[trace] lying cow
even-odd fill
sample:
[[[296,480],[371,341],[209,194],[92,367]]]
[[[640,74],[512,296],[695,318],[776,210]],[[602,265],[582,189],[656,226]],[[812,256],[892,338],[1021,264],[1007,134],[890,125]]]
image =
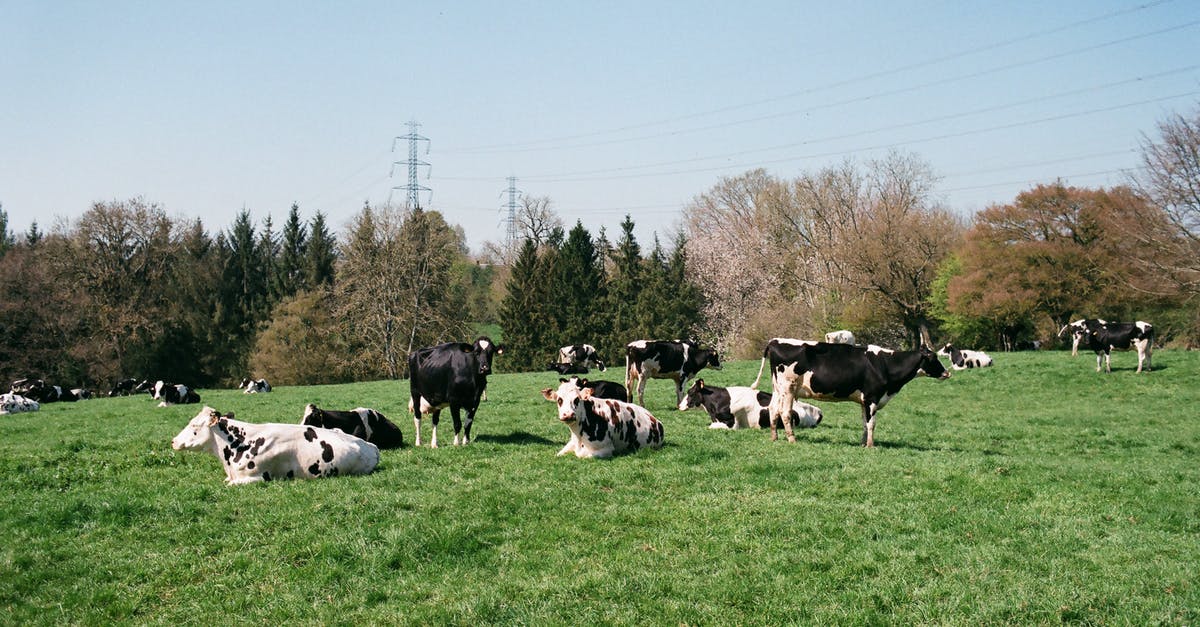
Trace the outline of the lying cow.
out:
[[[181,384],[172,384],[160,380],[156,382],[153,389],[152,398],[161,401],[157,407],[168,407],[177,404],[191,404],[200,402],[200,397],[196,392],[185,385]]]
[[[573,452],[578,458],[609,458],[614,454],[628,451],[635,452],[641,448],[660,448],[664,440],[663,425],[644,408],[618,400],[593,398],[591,389],[581,389],[571,382],[567,381],[561,383],[557,391],[548,387],[541,392],[546,399],[557,403],[559,420],[568,426],[572,434],[567,444],[557,453],[558,457]]]
[[[940,355],[946,356],[950,359],[952,368],[956,370],[961,370],[975,368],[989,367],[993,365],[993,361],[991,357],[984,352],[965,349],[959,349],[953,346],[952,343],[948,343],[936,352]]]
[[[570,363],[548,363],[546,369],[546,370],[558,372],[560,375],[577,374],[588,374],[589,370],[587,367],[578,364]]]
[[[597,398],[610,399],[624,401],[628,400],[628,393],[626,388],[622,385],[618,383],[609,381],[595,381],[584,378],[572,377],[569,379],[560,379],[560,383],[569,381],[581,389],[587,388],[591,390],[592,397]]]
[[[855,337],[851,331],[847,330],[840,330],[831,332],[825,334],[825,342],[830,343],[850,344],[852,345],[856,343]]]
[[[108,395],[109,397],[128,396],[134,394],[134,388],[138,383],[137,379],[127,378],[119,381],[114,384]]]
[[[10,388],[10,393],[19,395],[42,404],[62,401],[73,402],[79,399],[71,390],[67,390],[59,386],[46,384],[44,380],[32,378],[23,378],[13,382]]]
[[[597,368],[601,371],[605,371],[606,367],[603,360],[599,357],[595,347],[589,344],[576,344],[561,347],[558,352],[558,364],[570,364],[585,369],[581,372],[586,374],[588,366]],[[560,372],[560,374],[571,374],[566,372]]]
[[[951,376],[933,351],[924,347],[915,351],[895,351],[872,345],[866,347],[776,338],[768,342],[763,355],[763,363],[770,362],[773,389],[771,407],[771,440],[777,439],[777,418],[790,411],[794,398],[812,398],[821,400],[857,402],[862,408],[864,425],[862,445],[873,448],[877,413],[910,381],[920,374],[942,380]],[[788,442],[795,442],[790,422],[783,422]]]
[[[697,379],[689,389],[685,398],[678,408],[682,411],[702,406],[711,418],[710,429],[723,429],[770,428],[770,394],[747,387],[721,387],[706,385],[703,379]],[[817,426],[823,418],[822,409],[796,399],[788,416],[793,427],[812,428]]]
[[[36,401],[18,394],[10,393],[0,394],[0,415],[17,413],[38,411],[41,405]]]
[[[307,404],[301,424],[331,429],[338,429],[372,443],[382,449],[400,448],[404,445],[401,429],[376,410],[361,407],[348,411],[324,410],[319,408],[314,404]]]
[[[240,386],[243,390],[243,394],[268,393],[272,391],[271,385],[264,379],[256,379],[244,378],[242,381]]]
[[[209,450],[221,461],[226,473],[226,484],[234,485],[279,479],[306,479],[344,475],[368,474],[376,468],[380,458],[379,447],[336,429],[327,429],[303,425],[274,423],[254,424],[235,420],[232,413],[222,415],[216,410],[206,405],[171,442],[174,450]]]

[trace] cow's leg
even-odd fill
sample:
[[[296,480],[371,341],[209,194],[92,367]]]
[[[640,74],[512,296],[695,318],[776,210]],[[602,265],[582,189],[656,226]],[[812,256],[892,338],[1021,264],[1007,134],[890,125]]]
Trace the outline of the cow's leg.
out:
[[[874,430],[876,422],[876,413],[877,409],[876,404],[864,401],[862,405],[864,428],[862,440],[862,446],[869,448],[874,447]]]
[[[1081,336],[1077,334],[1073,334],[1072,353],[1072,357],[1077,356],[1078,348],[1081,338]]]
[[[644,390],[646,383],[647,378],[643,372],[641,376],[638,377],[637,390],[637,395],[638,405],[645,407],[644,400]]]
[[[414,423],[415,441],[414,446],[418,447],[422,445],[421,434],[421,420],[420,415],[418,412],[414,418]]]
[[[794,433],[791,423],[785,418],[789,413],[793,400],[792,385],[782,378],[774,379],[775,384],[770,405],[770,412],[769,417],[771,433],[771,441],[778,441],[778,427],[782,424],[788,441],[794,443],[795,439]]]
[[[679,407],[683,401],[684,391],[689,380],[688,376],[685,375],[675,379],[677,396],[676,407]]]
[[[430,448],[438,448],[437,437],[437,429],[439,421],[441,409],[433,409],[431,416],[431,431]]]
[[[579,447],[579,436],[573,432],[568,442],[557,454],[557,456],[562,456],[570,452],[576,452]]]
[[[1104,354],[1105,368],[1106,373],[1111,373],[1111,353],[1107,350]]]
[[[461,408],[457,405],[452,404],[450,408],[454,432],[453,445],[458,447],[460,444],[460,432],[462,431],[463,423],[460,414]]]
[[[1103,353],[1098,351],[1096,355],[1097,357],[1097,362],[1096,371],[1101,373],[1102,367]]]

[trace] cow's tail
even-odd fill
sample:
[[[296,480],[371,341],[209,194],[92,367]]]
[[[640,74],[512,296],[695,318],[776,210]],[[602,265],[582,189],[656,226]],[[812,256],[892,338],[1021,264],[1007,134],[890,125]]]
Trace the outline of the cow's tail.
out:
[[[626,349],[625,364],[625,387],[627,394],[627,398],[626,402],[633,403],[633,393],[632,380],[630,366],[630,349],[627,345]]]
[[[767,361],[767,351],[764,349],[764,353],[760,363],[760,368],[754,382],[750,387],[756,391],[761,378],[765,365]]]

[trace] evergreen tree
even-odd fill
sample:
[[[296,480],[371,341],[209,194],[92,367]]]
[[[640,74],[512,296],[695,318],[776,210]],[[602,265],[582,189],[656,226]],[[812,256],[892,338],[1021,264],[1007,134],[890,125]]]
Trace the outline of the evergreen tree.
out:
[[[674,321],[669,314],[672,304],[675,288],[669,281],[665,254],[656,234],[650,256],[643,261],[642,272],[641,289],[635,309],[641,332],[647,339],[662,339],[685,338],[684,330],[673,326]]]
[[[532,240],[526,239],[523,243],[511,270],[510,276],[506,284],[507,292],[501,304],[501,320],[506,347],[506,362],[512,369],[520,371],[537,370],[546,362],[544,352],[548,343],[545,332],[549,325],[550,316],[547,306],[547,282],[541,272],[544,267],[537,247]]]
[[[308,242],[303,261],[305,283],[308,289],[315,289],[322,286],[333,284],[335,277],[335,263],[337,259],[337,245],[336,238],[327,228],[324,214],[318,211],[312,220],[309,232]]]
[[[281,245],[279,238],[273,230],[273,220],[269,214],[263,221],[263,226],[258,245],[258,253],[260,257],[260,265],[266,290],[265,289],[264,313],[268,313],[281,298],[280,285],[277,279]]]
[[[236,218],[227,238],[228,254],[224,261],[221,284],[222,317],[218,322],[231,346],[231,369],[244,370],[247,355],[252,345],[257,323],[264,320],[269,309],[268,304],[268,288],[262,266],[262,257],[248,210],[243,209]]]
[[[640,247],[633,232],[634,223],[628,214],[621,224],[621,237],[610,255],[612,267],[607,284],[607,298],[604,310],[610,313],[611,327],[602,351],[614,361],[625,353],[625,346],[628,342],[640,339],[663,339],[644,337],[645,331],[637,317],[636,307],[642,288],[643,263]]]
[[[306,225],[300,220],[298,204],[293,203],[283,230],[278,263],[275,278],[275,292],[282,299],[288,298],[303,290],[308,289],[305,270],[305,260],[308,244],[308,234]]]
[[[15,245],[15,239],[13,235],[9,230],[8,226],[9,218],[7,213],[0,203],[0,258],[10,249]]]
[[[591,236],[580,221],[570,232],[558,255],[557,265],[550,286],[550,301],[559,321],[557,345],[597,342],[597,328],[600,310],[596,306],[602,297],[602,265]]]
[[[32,223],[25,236],[25,242],[28,247],[32,248],[37,246],[43,240],[43,234],[38,227],[37,221],[35,219]]]

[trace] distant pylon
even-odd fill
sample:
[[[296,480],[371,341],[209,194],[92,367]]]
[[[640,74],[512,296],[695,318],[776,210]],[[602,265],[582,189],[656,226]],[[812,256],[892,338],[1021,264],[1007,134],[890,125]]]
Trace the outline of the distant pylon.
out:
[[[407,123],[409,130],[408,135],[395,137],[393,141],[392,152],[395,152],[398,140],[408,140],[408,159],[404,161],[394,161],[389,176],[393,176],[397,165],[406,165],[408,172],[408,184],[403,186],[392,186],[393,191],[399,189],[406,190],[406,208],[411,209],[421,206],[419,199],[420,192],[425,191],[430,192],[429,198],[431,203],[432,189],[418,184],[418,167],[423,166],[427,167],[426,179],[430,176],[431,170],[430,164],[419,160],[417,156],[417,146],[420,141],[426,142],[426,154],[428,154],[431,140],[418,134],[417,129],[421,125],[414,120]],[[391,193],[389,193],[389,204],[391,201]]]
[[[516,188],[517,178],[513,176],[507,177],[508,187],[505,191],[508,195],[506,225],[506,245],[510,251],[516,245],[517,231],[517,221],[516,216],[518,199],[523,193]]]

